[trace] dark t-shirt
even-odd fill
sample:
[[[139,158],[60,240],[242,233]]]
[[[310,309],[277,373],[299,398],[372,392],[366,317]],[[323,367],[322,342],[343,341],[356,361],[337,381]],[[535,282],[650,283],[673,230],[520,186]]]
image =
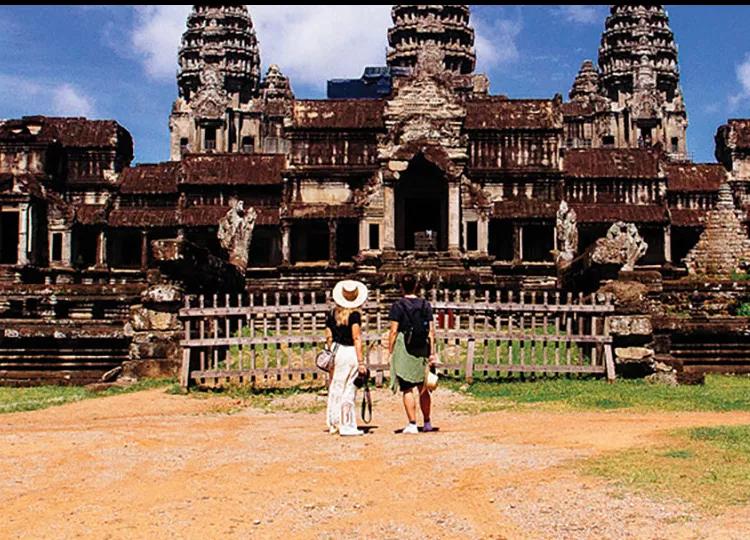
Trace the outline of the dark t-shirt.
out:
[[[326,320],[326,327],[332,330],[333,342],[343,346],[353,346],[354,344],[352,333],[352,327],[355,323],[361,325],[361,315],[359,311],[355,311],[350,314],[347,326],[338,325],[335,319],[334,311],[330,311],[327,315]]]
[[[412,298],[403,297],[397,301],[391,306],[389,314],[389,320],[399,323],[398,331],[401,332],[408,330],[409,322],[405,309],[404,302],[408,302],[412,305],[412,309],[419,309],[422,303],[425,303],[426,321],[433,321],[433,313],[431,305],[428,301],[418,297]]]

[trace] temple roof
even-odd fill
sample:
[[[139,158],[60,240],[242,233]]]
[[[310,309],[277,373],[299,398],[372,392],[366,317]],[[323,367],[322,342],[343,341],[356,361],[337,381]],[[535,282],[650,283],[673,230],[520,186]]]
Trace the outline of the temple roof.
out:
[[[599,148],[595,149],[572,149],[565,154],[563,171],[565,176],[576,178],[612,178],[653,179],[659,177],[659,154],[653,149],[620,149]]]
[[[385,127],[383,116],[385,101],[378,99],[329,99],[327,100],[298,100],[294,102],[293,113],[293,128],[300,129],[381,129]]]
[[[669,164],[665,167],[668,180],[668,190],[671,192],[713,192],[718,190],[722,183],[727,180],[727,174],[725,168],[720,164],[705,164],[680,163],[676,164]]]
[[[475,98],[466,102],[466,117],[463,128],[470,130],[497,130],[516,129],[539,130],[562,129],[562,116],[560,107],[554,100],[536,99],[512,100],[502,97],[493,96],[486,98]]]
[[[577,219],[579,223],[613,223],[617,221],[621,221],[637,223],[663,223],[668,221],[667,207],[658,205],[619,204],[609,203],[573,203],[569,205],[576,213]]]
[[[137,208],[126,207],[112,210],[109,216],[109,225],[116,227],[172,227],[179,224],[178,215],[175,207],[155,207],[145,208],[141,207]]]
[[[670,217],[670,222],[672,226],[679,227],[693,227],[702,226],[707,212],[706,210],[694,209],[669,209]]]
[[[10,120],[0,123],[0,141],[38,142],[45,143],[59,142],[62,146],[72,148],[113,148],[123,143],[132,145],[132,139],[128,131],[114,120],[91,120],[80,117],[64,117],[26,116],[22,118]]]
[[[179,175],[181,170],[179,162],[167,162],[155,164],[145,164],[127,168],[122,171],[120,183],[120,192],[124,194],[157,194],[176,193]]]
[[[230,208],[229,205],[202,205],[188,207],[181,210],[179,218],[181,224],[189,226],[216,226],[226,214]],[[273,207],[253,205],[256,215],[256,225],[277,225],[279,222],[279,211],[278,207]]]
[[[182,161],[182,170],[181,183],[205,185],[279,185],[283,183],[282,174],[286,160],[283,155],[275,154],[187,154]]]

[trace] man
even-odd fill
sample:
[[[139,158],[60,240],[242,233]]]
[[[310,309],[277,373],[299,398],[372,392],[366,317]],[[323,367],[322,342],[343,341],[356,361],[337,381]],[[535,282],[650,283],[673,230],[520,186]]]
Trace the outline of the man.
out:
[[[432,368],[437,362],[435,347],[435,332],[432,308],[428,301],[416,295],[417,281],[415,275],[407,274],[401,278],[402,297],[391,306],[389,317],[390,321],[389,352],[391,359],[391,388],[395,394],[397,388],[402,392],[405,411],[408,419],[408,423],[402,432],[406,434],[418,434],[416,419],[416,402],[413,390],[418,388],[420,406],[424,420],[423,432],[427,432],[433,429],[430,421],[431,405],[431,395],[424,386],[425,364],[429,363]]]

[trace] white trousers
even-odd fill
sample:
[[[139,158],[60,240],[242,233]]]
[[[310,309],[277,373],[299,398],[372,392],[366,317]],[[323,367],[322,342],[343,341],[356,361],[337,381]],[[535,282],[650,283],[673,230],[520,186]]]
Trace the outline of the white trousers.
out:
[[[337,429],[346,426],[356,429],[357,425],[355,403],[356,388],[354,381],[358,372],[358,363],[355,347],[339,345],[336,353],[332,380],[328,391],[327,412],[327,425],[329,429],[333,427]]]

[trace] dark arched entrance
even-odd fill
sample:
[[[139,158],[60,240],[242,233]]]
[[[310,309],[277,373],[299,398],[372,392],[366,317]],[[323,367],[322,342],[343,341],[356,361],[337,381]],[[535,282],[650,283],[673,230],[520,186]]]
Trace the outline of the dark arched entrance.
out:
[[[448,243],[448,187],[444,173],[436,166],[425,159],[421,153],[411,160],[408,168],[401,176],[396,186],[395,195],[395,241],[397,250],[414,250],[421,247],[419,237],[424,241],[424,233],[432,232],[434,249],[446,252]]]

